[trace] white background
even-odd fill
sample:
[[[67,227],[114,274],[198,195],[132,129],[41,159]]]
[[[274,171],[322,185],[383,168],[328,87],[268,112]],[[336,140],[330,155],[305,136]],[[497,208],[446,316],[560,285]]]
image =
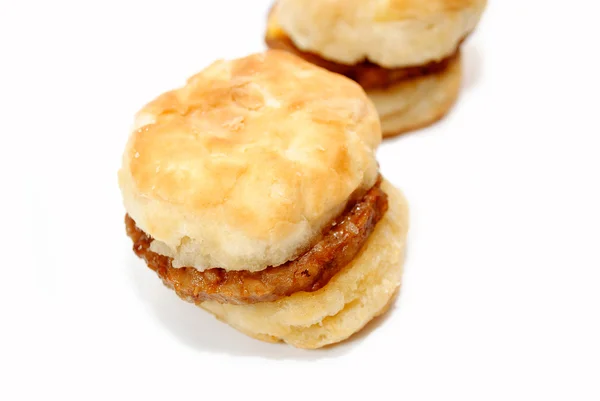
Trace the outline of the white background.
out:
[[[464,89],[458,104],[444,121],[431,128],[384,143],[378,154],[383,174],[404,191],[410,202],[412,220],[402,293],[392,311],[352,341],[328,350],[306,351],[258,342],[239,334],[193,306],[179,301],[132,252],[123,227],[123,214],[116,174],[133,115],[147,100],[178,85],[216,58],[240,56],[263,49],[262,37],[268,1],[1,1],[0,6],[0,229],[2,256],[0,287],[0,399],[190,399],[292,399],[513,400],[600,400],[600,105],[598,4],[593,1],[492,1],[475,35],[464,45],[465,67]]]

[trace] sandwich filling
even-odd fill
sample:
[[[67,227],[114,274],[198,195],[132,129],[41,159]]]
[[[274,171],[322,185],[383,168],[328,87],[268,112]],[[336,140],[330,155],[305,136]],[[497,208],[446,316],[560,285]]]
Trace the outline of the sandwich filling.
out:
[[[331,71],[345,76],[355,81],[359,84],[366,90],[370,90],[385,89],[402,81],[416,78],[432,74],[437,74],[445,71],[448,67],[458,56],[459,45],[453,54],[439,61],[433,61],[423,65],[397,68],[385,68],[369,61],[364,61],[360,63],[352,65],[343,64],[325,59],[317,54],[300,50],[294,43],[290,37],[280,30],[275,33],[271,32],[267,34],[265,41],[270,48],[288,51],[300,57],[309,62]]]
[[[211,300],[222,303],[237,304],[248,304],[274,301],[301,291],[310,292],[316,291],[326,285],[330,279],[351,261],[359,252],[389,207],[386,193],[380,188],[381,176],[376,183],[361,199],[346,207],[345,211],[323,231],[321,239],[309,250],[296,259],[278,266],[272,266],[258,272],[242,271],[229,271],[216,267],[201,272],[192,267],[172,267],[173,258],[150,251],[152,237],[140,229],[128,214],[125,218],[127,233],[133,242],[133,249],[137,256],[145,260],[148,266],[158,274],[167,286],[173,288],[181,298],[196,303]]]

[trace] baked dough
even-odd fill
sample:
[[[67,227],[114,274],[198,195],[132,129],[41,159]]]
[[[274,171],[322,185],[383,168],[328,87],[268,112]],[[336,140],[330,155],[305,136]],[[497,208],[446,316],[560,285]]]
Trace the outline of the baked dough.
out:
[[[258,271],[294,259],[312,246],[319,238],[322,229],[343,211],[347,203],[357,199],[375,184],[379,172],[374,152],[381,140],[381,130],[376,110],[360,86],[351,80],[306,62],[286,52],[273,50],[235,60],[218,61],[188,80],[185,86],[162,95],[147,105],[139,112],[123,157],[119,180],[127,212],[141,229],[155,239],[150,248],[155,252],[173,258],[174,267],[187,266],[202,270],[213,267],[234,270]]]
[[[486,6],[487,0],[286,0],[278,0],[274,10],[274,20],[290,37],[299,49],[315,53],[328,60],[351,65],[367,60],[387,68],[393,68],[422,65],[435,60],[442,60],[455,52],[461,40],[474,30]]]

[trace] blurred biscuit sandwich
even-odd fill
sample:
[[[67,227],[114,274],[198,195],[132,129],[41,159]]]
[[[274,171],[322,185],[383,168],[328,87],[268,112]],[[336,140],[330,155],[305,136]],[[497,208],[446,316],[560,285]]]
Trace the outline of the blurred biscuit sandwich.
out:
[[[289,51],[310,62],[353,79],[361,85],[374,102],[381,119],[383,136],[392,136],[429,125],[443,117],[450,109],[458,97],[461,79],[461,63],[460,46],[464,39],[474,30],[486,5],[486,0],[277,0],[269,15],[265,41],[269,47]]]

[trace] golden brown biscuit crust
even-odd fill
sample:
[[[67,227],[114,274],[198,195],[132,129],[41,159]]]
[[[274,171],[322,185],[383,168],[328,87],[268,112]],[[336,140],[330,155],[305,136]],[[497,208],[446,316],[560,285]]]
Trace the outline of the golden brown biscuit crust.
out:
[[[222,269],[215,268],[200,272],[192,267],[173,268],[172,259],[155,253],[150,250],[151,238],[136,226],[131,217],[125,216],[127,232],[133,242],[133,251],[140,257],[145,260],[149,267],[156,272],[170,288],[174,288],[180,297],[197,303],[202,301],[213,300],[224,303],[244,304],[269,301],[273,301],[300,291],[313,292],[322,287],[357,254],[387,209],[387,195],[381,190],[379,181],[367,194],[334,222],[324,234],[322,239],[310,250],[297,259],[280,266],[268,268],[259,272],[236,271],[228,272]]]
[[[325,226],[345,208],[347,203],[363,195],[376,181],[378,168],[374,153],[381,140],[380,124],[375,109],[360,86],[348,79],[310,64],[286,52],[274,50],[236,60],[216,62],[189,80],[185,86],[162,95],[145,107],[139,114],[125,152],[119,177],[126,210],[141,228],[155,239],[153,250],[173,258],[176,266],[190,266],[202,271],[215,265],[229,270],[257,271],[293,260],[312,246]]]

